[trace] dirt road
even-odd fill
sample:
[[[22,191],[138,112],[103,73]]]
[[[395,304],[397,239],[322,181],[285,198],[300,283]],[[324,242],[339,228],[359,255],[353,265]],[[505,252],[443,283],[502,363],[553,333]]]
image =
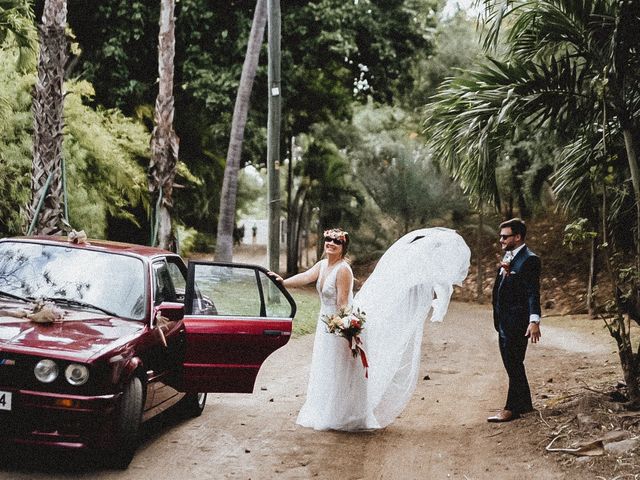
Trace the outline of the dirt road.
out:
[[[540,480],[585,478],[583,474],[567,472],[544,448],[546,440],[529,436],[530,427],[537,421],[536,413],[509,424],[487,424],[486,417],[503,404],[507,381],[499,357],[489,307],[453,302],[443,324],[427,324],[423,344],[422,376],[412,400],[400,418],[385,430],[369,433],[316,432],[296,426],[295,419],[304,399],[313,338],[309,335],[292,341],[268,359],[259,375],[254,395],[210,395],[203,417],[190,420],[179,420],[170,415],[145,427],[144,439],[129,469],[124,472],[100,469],[94,466],[71,468],[73,461],[49,456],[46,461],[25,458],[0,467],[0,479],[64,479],[68,478],[157,480],[162,479],[435,479],[533,479]],[[615,359],[599,324],[589,331],[567,327],[552,319],[544,323],[542,343],[529,349],[527,361],[536,407],[552,394],[551,388],[562,389],[563,381],[575,381],[576,365],[603,364]]]

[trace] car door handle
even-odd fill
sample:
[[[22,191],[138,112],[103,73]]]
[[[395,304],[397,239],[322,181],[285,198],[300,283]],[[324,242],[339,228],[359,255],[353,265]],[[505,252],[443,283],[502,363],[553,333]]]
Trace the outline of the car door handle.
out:
[[[282,331],[278,330],[264,330],[263,333],[263,335],[268,336],[280,336],[284,333]]]

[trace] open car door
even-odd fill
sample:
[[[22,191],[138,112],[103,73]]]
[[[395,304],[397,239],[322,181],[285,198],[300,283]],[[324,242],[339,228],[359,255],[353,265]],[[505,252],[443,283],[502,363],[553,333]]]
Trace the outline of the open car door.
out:
[[[257,374],[264,360],[273,352],[287,343],[291,334],[292,322],[296,309],[295,301],[284,288],[267,275],[267,270],[259,266],[198,261],[189,262],[185,298],[185,316],[184,320],[186,340],[182,375],[181,390],[189,392],[252,392]]]

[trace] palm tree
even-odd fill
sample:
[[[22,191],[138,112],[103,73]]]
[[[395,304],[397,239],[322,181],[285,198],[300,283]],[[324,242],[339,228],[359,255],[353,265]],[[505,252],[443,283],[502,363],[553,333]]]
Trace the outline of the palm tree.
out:
[[[34,91],[33,111],[34,115],[33,154],[32,179],[31,186],[32,200],[27,210],[31,233],[48,235],[60,232],[64,213],[63,208],[64,194],[62,168],[63,156],[62,147],[64,122],[63,118],[64,96],[63,86],[65,65],[67,58],[67,40],[65,34],[67,8],[65,0],[46,0],[40,28],[40,52],[38,62],[38,76]]]
[[[242,148],[250,101],[250,97],[258,64],[260,49],[262,44],[267,17],[267,9],[266,0],[257,0],[251,30],[234,108],[230,137],[220,202],[220,209],[218,221],[215,257],[217,261],[232,261],[233,231],[235,224],[236,205],[238,178]]]
[[[640,114],[640,59],[636,37],[640,27],[640,2],[629,0],[485,0],[488,22],[485,46],[488,50],[495,45],[509,19],[512,25],[504,41],[507,52],[502,59],[490,58],[466,78],[452,79],[445,84],[428,110],[426,126],[431,135],[437,153],[468,190],[482,199],[498,200],[495,172],[500,152],[521,123],[535,129],[546,129],[567,140],[563,156],[571,161],[557,170],[554,179],[555,190],[563,194],[568,208],[593,208],[584,199],[584,194],[592,191],[593,185],[575,180],[576,171],[593,162],[603,167],[610,163],[614,145],[623,146],[616,154],[626,158],[625,177],[631,181],[636,211],[635,219],[636,275],[631,298],[638,298],[640,254],[640,179],[636,146]],[[617,341],[631,401],[640,402],[640,357],[631,350],[629,336],[621,315],[617,315],[610,329]],[[599,180],[593,169],[583,179]],[[580,147],[588,144],[595,145],[596,151]],[[606,209],[600,209],[600,218],[606,218]],[[602,230],[603,238],[607,233],[607,227]]]
[[[149,169],[149,188],[152,193],[157,192],[154,233],[151,243],[166,249],[175,250],[176,248],[172,225],[171,212],[173,205],[173,188],[178,158],[179,140],[173,128],[173,121],[175,109],[174,105],[173,86],[175,46],[175,19],[174,14],[175,0],[162,0],[160,18],[158,71],[159,69],[159,91],[156,101],[154,116],[155,125],[151,139],[151,157]]]

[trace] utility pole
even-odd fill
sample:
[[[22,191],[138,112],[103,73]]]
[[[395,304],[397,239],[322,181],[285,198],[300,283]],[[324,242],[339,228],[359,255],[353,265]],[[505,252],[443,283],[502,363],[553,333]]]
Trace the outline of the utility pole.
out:
[[[279,176],[281,104],[280,68],[281,60],[281,19],[280,0],[268,0],[268,86],[269,92],[267,133],[268,137],[267,155],[268,189],[268,255],[269,269],[275,272],[279,271],[280,245],[280,199]]]

